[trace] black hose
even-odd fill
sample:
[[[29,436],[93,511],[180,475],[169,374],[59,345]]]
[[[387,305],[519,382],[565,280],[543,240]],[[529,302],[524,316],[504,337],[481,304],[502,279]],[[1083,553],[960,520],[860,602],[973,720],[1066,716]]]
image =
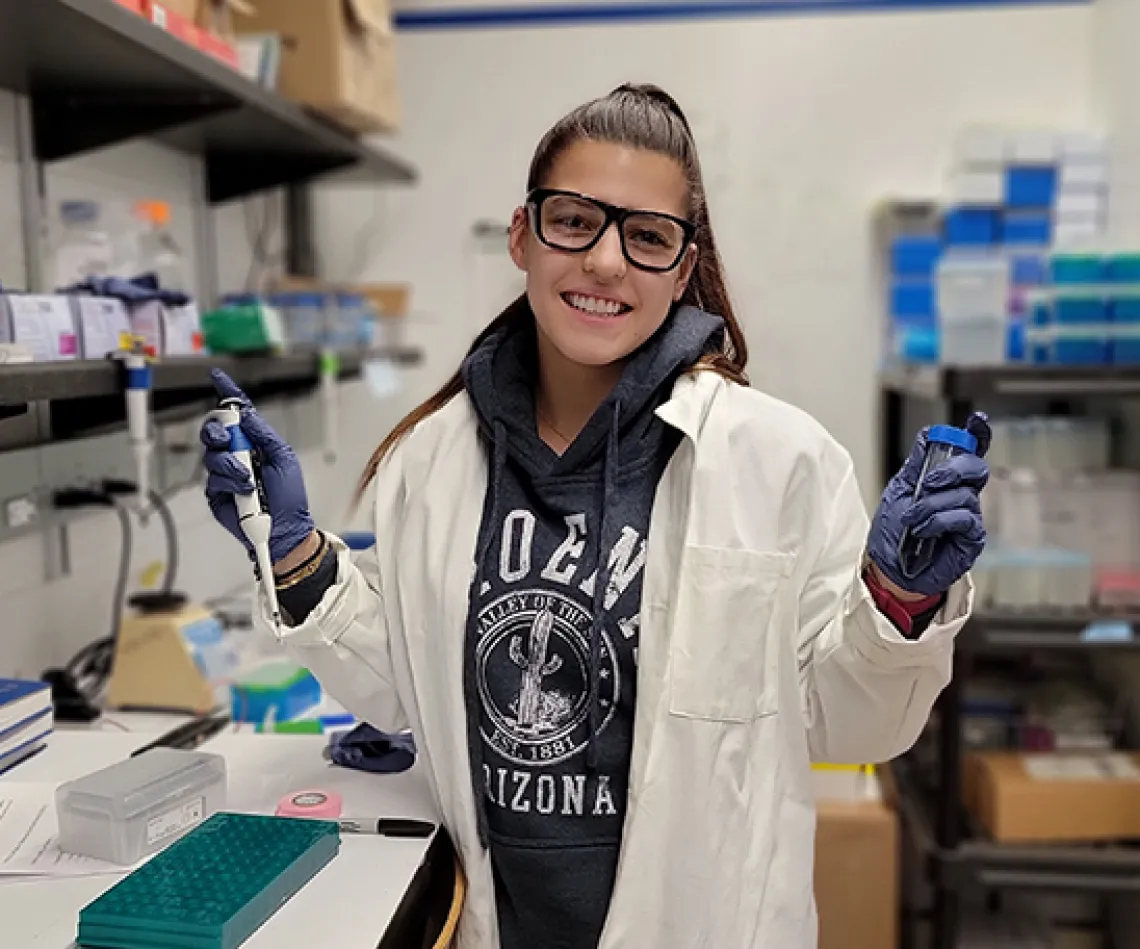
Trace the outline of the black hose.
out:
[[[152,490],[148,494],[150,502],[158,513],[163,525],[166,538],[167,550],[166,568],[163,586],[163,592],[169,594],[174,590],[179,562],[179,551],[176,525],[171,511],[165,500],[159,492]]]

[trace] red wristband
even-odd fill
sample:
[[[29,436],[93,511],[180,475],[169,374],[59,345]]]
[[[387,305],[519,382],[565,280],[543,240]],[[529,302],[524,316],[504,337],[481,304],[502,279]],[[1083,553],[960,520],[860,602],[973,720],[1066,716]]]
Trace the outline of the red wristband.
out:
[[[928,596],[918,600],[904,601],[897,597],[880,583],[873,569],[869,566],[863,570],[863,579],[877,607],[903,635],[909,636],[913,633],[914,618],[928,612],[936,607],[943,600],[941,595]]]

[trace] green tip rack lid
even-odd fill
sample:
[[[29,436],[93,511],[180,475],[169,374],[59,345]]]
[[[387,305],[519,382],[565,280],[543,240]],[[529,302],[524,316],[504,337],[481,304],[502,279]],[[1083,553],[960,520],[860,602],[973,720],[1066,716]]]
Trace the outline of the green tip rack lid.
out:
[[[336,855],[340,846],[339,827],[333,822],[226,813],[219,812],[80,911],[77,945],[85,949],[237,949]]]

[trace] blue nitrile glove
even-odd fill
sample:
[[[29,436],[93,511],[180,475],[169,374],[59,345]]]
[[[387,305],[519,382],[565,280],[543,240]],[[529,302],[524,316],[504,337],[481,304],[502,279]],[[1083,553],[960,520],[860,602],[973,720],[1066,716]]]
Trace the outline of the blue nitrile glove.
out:
[[[156,276],[149,274],[145,274],[130,280],[114,277],[88,277],[83,281],[61,290],[62,293],[89,293],[97,296],[115,298],[129,306],[137,306],[157,300],[167,306],[176,307],[184,306],[191,301],[190,296],[183,292],[167,290],[159,287]]]
[[[223,371],[215,369],[212,373],[214,385],[221,398],[237,398],[242,400],[241,427],[256,451],[261,463],[261,477],[272,523],[269,555],[274,563],[279,563],[311,535],[314,529],[314,522],[309,510],[303,474],[295,452],[257,412],[240,388]],[[229,436],[223,425],[215,419],[206,419],[199,436],[206,449],[203,460],[208,473],[206,495],[215,518],[248,549],[252,549],[239,524],[233,494],[251,494],[254,489],[251,473],[229,452]]]
[[[978,455],[960,454],[931,469],[927,474],[923,494],[916,503],[913,498],[927,449],[927,429],[920,433],[905,464],[888,484],[872,523],[868,539],[867,555],[889,581],[904,590],[929,596],[943,593],[970,570],[982,552],[986,538],[980,506],[980,492],[988,481],[989,469],[982,456],[988,451],[992,435],[984,413],[973,413],[965,428],[978,439]],[[899,563],[899,543],[908,527],[918,539],[937,539],[931,564],[913,579],[904,576]]]

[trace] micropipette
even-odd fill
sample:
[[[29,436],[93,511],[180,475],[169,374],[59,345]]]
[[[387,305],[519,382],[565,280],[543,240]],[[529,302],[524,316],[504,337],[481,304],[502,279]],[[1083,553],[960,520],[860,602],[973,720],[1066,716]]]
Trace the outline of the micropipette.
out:
[[[229,450],[250,473],[256,489],[250,494],[235,494],[234,498],[243,532],[253,546],[261,581],[276,631],[280,634],[281,622],[269,545],[272,523],[259,469],[254,462],[253,447],[240,426],[242,399],[228,398],[221,401],[219,409],[211,413],[211,417],[218,421],[226,428],[230,439]]]
[[[136,345],[125,356],[125,390],[129,440],[136,467],[137,501],[140,519],[146,524],[150,510],[150,462],[153,450],[151,435],[150,402],[151,371],[145,354]]]

